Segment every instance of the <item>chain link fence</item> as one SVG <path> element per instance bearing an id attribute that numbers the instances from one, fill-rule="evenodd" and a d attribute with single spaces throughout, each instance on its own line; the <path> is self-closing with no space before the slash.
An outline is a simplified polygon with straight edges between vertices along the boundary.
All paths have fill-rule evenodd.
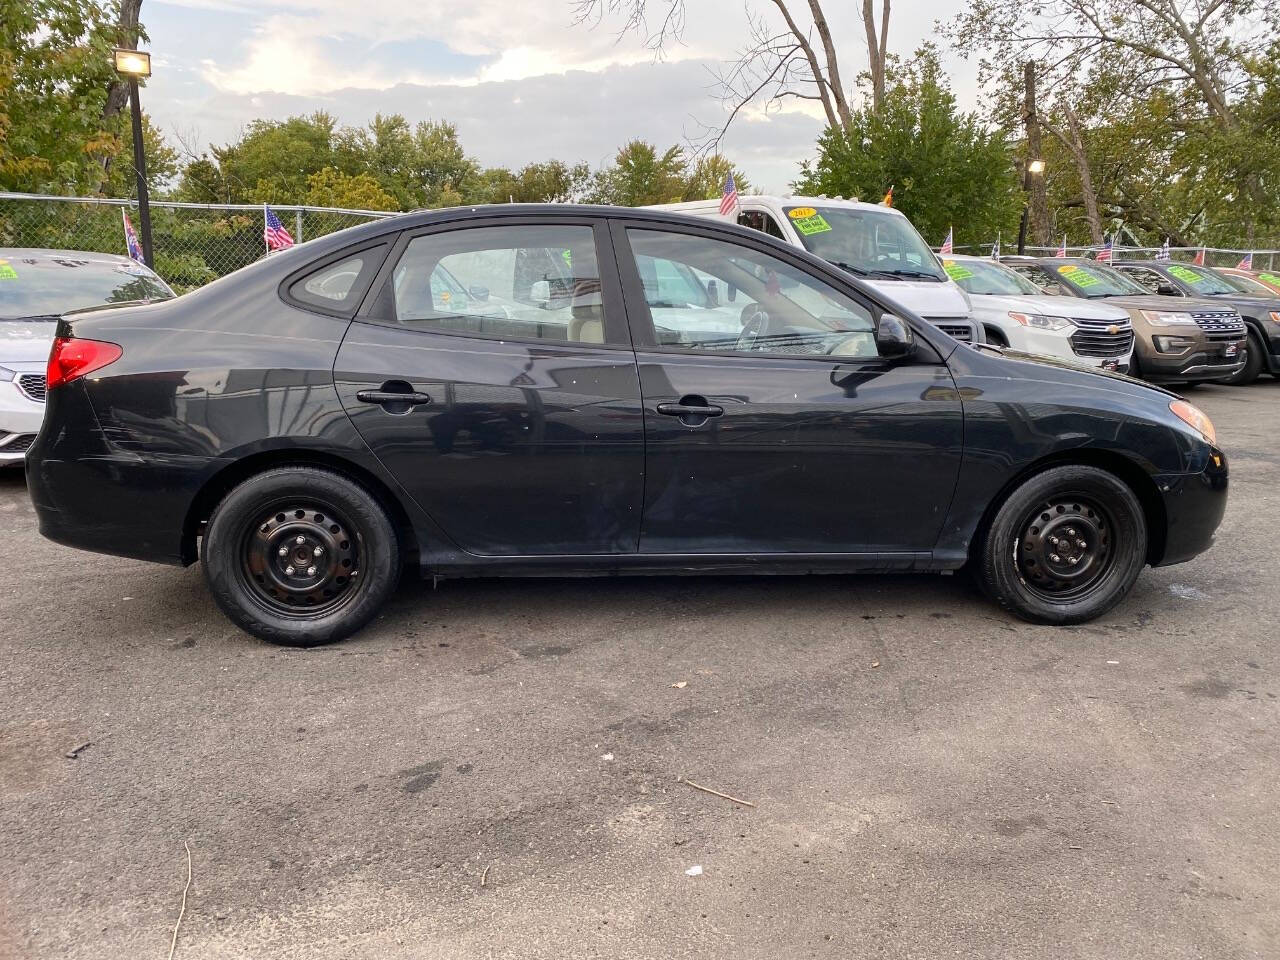
<path id="1" fill-rule="evenodd" d="M 1205 248 L 1204 264 L 1211 267 L 1235 268 L 1246 254 L 1252 253 L 1254 269 L 1274 272 L 1280 264 L 1280 249 Z M 1160 247 L 1114 246 L 1113 259 L 1154 259 L 1163 251 Z M 1172 261 L 1191 262 L 1200 254 L 1202 247 L 1171 247 L 1169 253 Z M 955 253 L 984 256 L 991 254 L 993 244 L 969 244 L 954 246 Z M 1068 246 L 1065 251 L 1068 257 L 1094 258 L 1102 248 L 1098 245 L 1085 246 Z M 1027 256 L 1054 257 L 1060 248 L 1056 246 L 1048 247 L 1027 245 L 1024 250 Z M 1017 254 L 1016 244 L 1001 244 L 1002 256 L 1012 256 Z"/>
<path id="2" fill-rule="evenodd" d="M 262 205 L 220 205 L 154 201 L 150 202 L 155 271 L 179 293 L 199 286 L 251 263 L 264 255 L 264 217 Z M 138 230 L 137 204 L 131 200 L 0 193 L 0 247 L 31 247 L 125 254 L 121 209 L 125 210 Z M 386 212 L 272 204 L 272 208 L 298 243 L 395 213 Z"/>

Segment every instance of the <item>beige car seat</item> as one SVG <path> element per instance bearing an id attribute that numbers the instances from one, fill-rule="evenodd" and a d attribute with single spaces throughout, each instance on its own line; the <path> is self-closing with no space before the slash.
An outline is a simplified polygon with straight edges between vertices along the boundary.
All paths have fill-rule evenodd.
<path id="1" fill-rule="evenodd" d="M 600 281 L 596 279 L 575 281 L 572 291 L 571 302 L 571 315 L 568 325 L 567 337 L 570 341 L 590 343 L 604 343 L 602 294 Z"/>

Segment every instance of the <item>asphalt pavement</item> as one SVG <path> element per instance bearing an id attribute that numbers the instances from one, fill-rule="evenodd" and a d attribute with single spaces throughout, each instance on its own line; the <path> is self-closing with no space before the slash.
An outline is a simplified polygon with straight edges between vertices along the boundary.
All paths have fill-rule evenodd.
<path id="1" fill-rule="evenodd" d="M 1277 518 L 1280 514 L 1280 383 L 1266 378 L 1251 388 L 1202 387 L 1188 396 L 1212 415 L 1231 464 L 1231 505 L 1214 549 L 1194 562 L 1144 573 L 1129 600 L 1101 621 L 1069 630 L 1030 626 L 1004 615 L 955 577 L 659 578 L 405 584 L 381 619 L 350 641 L 309 652 L 271 647 L 236 631 L 213 607 L 200 573 L 78 552 L 40 539 L 20 475 L 0 478 L 0 958 L 165 958 L 192 868 L 174 958 L 884 958 L 1272 958 L 1280 956 L 1280 622 Z M 687 780 L 751 803 L 750 807 L 689 787 Z"/>

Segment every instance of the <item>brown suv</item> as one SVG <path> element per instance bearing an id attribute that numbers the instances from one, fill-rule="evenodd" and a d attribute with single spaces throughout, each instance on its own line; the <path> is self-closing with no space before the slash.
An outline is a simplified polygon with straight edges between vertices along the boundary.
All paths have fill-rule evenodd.
<path id="1" fill-rule="evenodd" d="M 1240 313 L 1232 307 L 1209 300 L 1155 295 L 1108 265 L 1084 258 L 1005 257 L 1001 261 L 1032 281 L 1046 293 L 1103 300 L 1129 310 L 1136 340 L 1129 374 L 1153 382 L 1194 382 L 1229 380 L 1245 363 L 1246 328 Z"/>

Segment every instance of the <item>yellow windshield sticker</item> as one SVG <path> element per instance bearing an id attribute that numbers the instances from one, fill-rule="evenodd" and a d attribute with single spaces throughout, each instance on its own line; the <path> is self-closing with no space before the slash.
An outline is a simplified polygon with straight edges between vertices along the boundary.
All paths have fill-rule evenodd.
<path id="1" fill-rule="evenodd" d="M 1078 288 L 1087 288 L 1100 283 L 1100 278 L 1086 269 L 1073 264 L 1065 264 L 1057 267 L 1057 271 Z"/>
<path id="2" fill-rule="evenodd" d="M 807 219 L 817 215 L 816 209 L 811 207 L 798 207 L 790 210 L 788 216 L 793 220 Z"/>
<path id="3" fill-rule="evenodd" d="M 1172 264 L 1167 269 L 1171 275 L 1190 284 L 1200 284 L 1206 280 L 1203 276 L 1188 268 L 1179 264 Z"/>
<path id="4" fill-rule="evenodd" d="M 7 260 L 0 259 L 0 280 L 8 280 L 17 279 L 18 275 L 17 273 Z"/>
<path id="5" fill-rule="evenodd" d="M 833 227 L 819 214 L 814 212 L 812 216 L 801 219 L 793 219 L 793 225 L 800 234 L 806 236 L 831 231 Z"/>
<path id="6" fill-rule="evenodd" d="M 970 269 L 952 260 L 943 260 L 943 269 L 952 280 L 957 281 L 971 278 L 975 275 Z"/>

